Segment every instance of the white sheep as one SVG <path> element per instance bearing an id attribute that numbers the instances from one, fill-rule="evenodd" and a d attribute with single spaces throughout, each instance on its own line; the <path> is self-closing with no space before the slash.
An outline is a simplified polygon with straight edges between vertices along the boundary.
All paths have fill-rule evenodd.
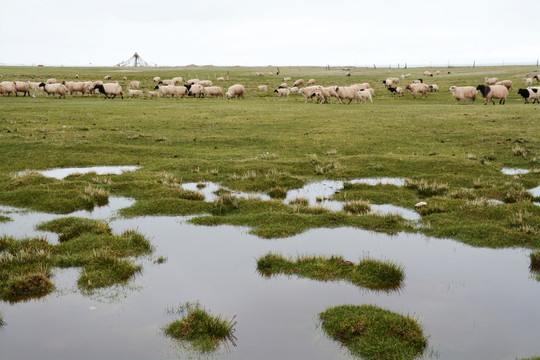
<path id="1" fill-rule="evenodd" d="M 159 92 L 157 91 L 150 91 L 146 90 L 147 97 L 150 98 L 154 98 L 152 97 L 159 98 Z"/>
<path id="2" fill-rule="evenodd" d="M 259 85 L 258 87 L 259 91 L 268 91 L 268 86 L 266 85 Z"/>
<path id="3" fill-rule="evenodd" d="M 175 85 L 175 81 L 171 79 L 167 79 L 165 80 L 160 80 L 158 83 L 158 84 L 167 86 L 170 85 Z"/>
<path id="4" fill-rule="evenodd" d="M 136 90 L 128 89 L 127 92 L 128 97 L 133 98 L 133 97 L 137 97 L 142 98 L 143 94 L 142 90 Z"/>
<path id="5" fill-rule="evenodd" d="M 23 97 L 27 95 L 27 93 L 30 97 L 30 88 L 27 82 L 15 81 L 14 82 L 14 83 L 16 91 L 16 95 L 18 95 L 18 92 L 23 92 Z"/>
<path id="6" fill-rule="evenodd" d="M 290 77 L 284 77 L 283 80 L 283 82 L 291 81 L 293 79 Z"/>
<path id="7" fill-rule="evenodd" d="M 78 73 L 77 75 L 76 73 L 75 78 L 78 79 L 79 77 Z"/>
<path id="8" fill-rule="evenodd" d="M 424 71 L 423 75 L 426 76 L 434 77 L 433 76 L 433 74 L 432 73 L 428 71 Z"/>
<path id="9" fill-rule="evenodd" d="M 354 100 L 358 103 L 360 99 L 358 92 L 355 87 L 345 87 L 335 86 L 335 88 L 334 89 L 337 95 L 338 100 L 342 105 L 343 103 L 343 99 L 348 99 L 349 101 L 348 105 L 349 104 Z"/>
<path id="10" fill-rule="evenodd" d="M 129 79 L 125 76 L 123 76 L 123 80 L 126 81 Z"/>
<path id="11" fill-rule="evenodd" d="M 205 93 L 204 92 L 204 88 L 201 84 L 195 83 L 197 84 L 192 84 L 192 85 L 188 87 L 188 95 L 191 96 L 200 97 L 204 97 Z"/>
<path id="12" fill-rule="evenodd" d="M 204 87 L 203 89 L 204 95 L 209 96 L 224 97 L 223 90 L 221 87 L 215 86 L 210 86 L 208 87 Z"/>
<path id="13" fill-rule="evenodd" d="M 174 83 L 174 85 L 178 84 L 183 82 L 183 78 L 181 77 L 173 77 L 172 79 Z"/>
<path id="14" fill-rule="evenodd" d="M 540 76 L 538 75 L 536 75 L 532 78 L 536 79 L 537 83 L 540 83 Z"/>
<path id="15" fill-rule="evenodd" d="M 410 91 L 414 99 L 415 98 L 417 94 L 421 94 L 421 98 L 422 97 L 426 96 L 428 91 L 429 91 L 429 87 L 427 84 L 421 83 L 417 84 L 413 83 L 406 86 L 405 89 Z"/>
<path id="16" fill-rule="evenodd" d="M 132 81 L 128 84 L 127 88 L 130 89 L 128 88 L 134 89 L 138 89 L 140 85 L 140 82 L 138 81 Z"/>
<path id="17" fill-rule="evenodd" d="M 122 88 L 118 83 L 114 82 L 112 83 L 106 83 L 102 85 L 96 85 L 92 88 L 89 90 L 98 90 L 100 94 L 102 94 L 107 98 L 112 97 L 112 99 L 116 98 L 116 96 L 121 96 L 122 100 L 123 99 L 123 95 Z"/>
<path id="18" fill-rule="evenodd" d="M 161 81 L 161 77 L 157 76 L 153 78 L 153 82 L 159 83 Z"/>
<path id="19" fill-rule="evenodd" d="M 283 83 L 279 85 L 278 88 L 288 88 L 288 84 L 287 83 Z"/>
<path id="20" fill-rule="evenodd" d="M 389 87 L 388 89 L 392 94 L 392 96 L 396 96 L 394 95 L 397 94 L 400 96 L 404 96 L 403 92 L 403 88 L 401 87 Z"/>
<path id="21" fill-rule="evenodd" d="M 488 85 L 495 85 L 499 80 L 498 78 L 494 77 L 493 78 L 485 77 L 485 83 Z"/>
<path id="22" fill-rule="evenodd" d="M 217 81 L 224 82 L 225 81 L 224 77 L 219 77 L 218 76 Z"/>
<path id="23" fill-rule="evenodd" d="M 68 91 L 68 90 L 63 84 L 53 83 L 55 84 L 50 84 L 40 83 L 39 87 L 42 87 L 47 95 L 48 96 L 52 94 L 54 98 L 54 95 L 59 95 L 59 98 L 63 96 L 65 100 L 65 96 Z"/>
<path id="24" fill-rule="evenodd" d="M 189 85 L 189 86 L 191 85 L 200 83 L 200 80 L 198 79 L 190 79 L 186 81 L 185 85 Z"/>
<path id="25" fill-rule="evenodd" d="M 412 74 L 410 73 L 406 74 L 402 74 L 401 76 L 401 79 L 405 79 L 410 77 Z"/>
<path id="26" fill-rule="evenodd" d="M 204 87 L 209 87 L 213 86 L 213 84 L 211 80 L 203 80 L 199 82 L 200 85 Z"/>
<path id="27" fill-rule="evenodd" d="M 27 81 L 27 83 L 31 89 L 35 92 L 42 91 L 43 89 L 39 87 L 40 82 L 35 82 Z"/>
<path id="28" fill-rule="evenodd" d="M 476 100 L 477 92 L 476 88 L 472 86 L 459 87 L 455 86 L 451 86 L 449 89 L 453 96 L 456 101 L 456 105 L 461 100 L 465 101 L 467 104 L 468 100 L 468 99 L 472 99 L 473 103 Z"/>
<path id="29" fill-rule="evenodd" d="M 292 87 L 288 90 L 290 90 L 290 93 L 298 93 L 299 89 L 298 87 Z"/>
<path id="30" fill-rule="evenodd" d="M 90 92 L 89 87 L 86 82 L 70 82 L 72 81 L 67 82 L 63 81 L 62 84 L 65 85 L 69 92 L 73 97 L 74 93 L 79 92 L 81 93 L 81 97 Z"/>
<path id="31" fill-rule="evenodd" d="M 104 80 L 111 80 L 111 76 L 110 75 L 106 75 L 104 78 Z"/>
<path id="32" fill-rule="evenodd" d="M 51 79 L 47 79 L 45 83 L 46 84 L 53 84 L 57 83 L 57 80 L 54 78 L 49 78 Z"/>
<path id="33" fill-rule="evenodd" d="M 509 91 L 513 86 L 513 82 L 510 80 L 504 80 L 496 82 L 496 85 L 502 85 L 506 87 Z"/>
<path id="34" fill-rule="evenodd" d="M 293 87 L 296 86 L 296 87 L 303 86 L 304 84 L 304 79 L 297 79 L 295 82 L 294 80 Z"/>
<path id="35" fill-rule="evenodd" d="M 243 85 L 239 84 L 235 84 L 235 85 L 230 86 L 227 91 L 226 94 L 227 99 L 231 99 L 237 97 L 239 98 L 240 97 L 244 98 L 245 93 L 245 89 Z"/>
<path id="36" fill-rule="evenodd" d="M 436 84 L 429 84 L 429 91 L 432 92 L 439 92 L 440 90 L 438 85 Z"/>
<path id="37" fill-rule="evenodd" d="M 435 71 L 434 75 L 440 75 L 440 71 L 438 70 L 436 71 Z"/>
<path id="38" fill-rule="evenodd" d="M 349 86 L 354 88 L 358 91 L 368 89 L 370 88 L 370 84 L 368 83 L 361 83 L 357 84 L 354 84 Z"/>
<path id="39" fill-rule="evenodd" d="M 499 104 L 505 104 L 506 99 L 508 95 L 508 90 L 505 86 L 501 85 L 496 85 L 486 86 L 482 84 L 477 86 L 476 90 L 479 90 L 485 99 L 484 105 L 487 105 L 487 101 L 492 101 L 493 105 L 495 105 L 494 99 L 500 99 Z"/>
<path id="40" fill-rule="evenodd" d="M 0 82 L 0 94 L 3 96 L 7 94 L 8 95 L 12 94 L 16 96 L 17 96 L 17 92 L 16 90 L 15 83 L 11 81 L 2 81 L 4 82 Z"/>
<path id="41" fill-rule="evenodd" d="M 533 79 L 531 78 L 523 78 L 524 84 L 527 85 L 532 85 Z"/>
<path id="42" fill-rule="evenodd" d="M 383 83 L 387 88 L 395 84 L 399 83 L 399 78 L 394 78 L 390 77 L 383 81 Z"/>
<path id="43" fill-rule="evenodd" d="M 280 97 L 284 96 L 289 97 L 290 91 L 288 88 L 279 88 L 273 91 L 276 93 L 277 93 L 278 97 Z"/>
<path id="44" fill-rule="evenodd" d="M 364 102 L 365 100 L 366 104 L 368 100 L 372 103 L 373 103 L 371 91 L 367 90 L 361 90 L 357 92 L 360 98 L 361 102 Z"/>
<path id="45" fill-rule="evenodd" d="M 309 79 L 307 83 L 307 85 L 314 85 L 316 84 L 316 80 L 314 79 Z"/>
<path id="46" fill-rule="evenodd" d="M 308 100 L 312 99 L 312 94 L 316 91 L 320 91 L 322 88 L 322 86 L 318 85 L 313 85 L 315 86 L 310 86 L 303 88 L 299 89 L 298 93 L 304 95 L 305 99 L 305 103 L 307 103 Z"/>
<path id="47" fill-rule="evenodd" d="M 160 94 L 164 97 L 171 96 L 172 98 L 177 97 L 181 97 L 185 96 L 187 92 L 187 88 L 184 86 L 165 85 L 165 86 L 156 85 L 153 90 L 158 90 Z"/>
<path id="48" fill-rule="evenodd" d="M 327 100 L 323 92 L 324 91 L 319 90 L 312 92 L 311 99 L 315 102 L 317 102 L 321 104 L 325 102 Z"/>

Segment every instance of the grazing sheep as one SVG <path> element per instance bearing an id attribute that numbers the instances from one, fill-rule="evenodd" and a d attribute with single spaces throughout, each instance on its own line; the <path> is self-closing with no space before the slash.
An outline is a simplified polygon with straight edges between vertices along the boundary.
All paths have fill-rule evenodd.
<path id="1" fill-rule="evenodd" d="M 286 96 L 287 97 L 289 96 L 290 90 L 287 88 L 280 88 L 273 91 L 276 93 L 277 93 L 278 97 Z"/>
<path id="2" fill-rule="evenodd" d="M 273 76 L 274 74 L 271 72 L 268 73 L 269 76 Z"/>
<path id="3" fill-rule="evenodd" d="M 259 91 L 268 91 L 268 86 L 266 85 L 259 85 L 258 87 Z"/>
<path id="4" fill-rule="evenodd" d="M 403 74 L 401 75 L 401 79 L 405 79 L 410 77 L 412 74 L 408 73 L 409 74 Z"/>
<path id="5" fill-rule="evenodd" d="M 12 94 L 18 97 L 16 88 L 15 86 L 15 83 L 11 81 L 2 81 L 4 82 L 0 82 L 0 93 L 2 96 Z"/>
<path id="6" fill-rule="evenodd" d="M 342 105 L 343 103 L 343 99 L 348 99 L 349 101 L 348 105 L 349 104 L 354 100 L 358 103 L 360 99 L 358 92 L 355 87 L 345 87 L 335 86 L 334 89 L 337 95 L 338 100 Z"/>
<path id="7" fill-rule="evenodd" d="M 532 78 L 535 79 L 536 79 L 537 83 L 540 83 L 540 76 L 538 75 L 536 75 Z"/>
<path id="8" fill-rule="evenodd" d="M 76 73 L 75 78 L 78 79 L 79 77 L 78 73 L 77 75 Z"/>
<path id="9" fill-rule="evenodd" d="M 390 77 L 385 80 L 383 80 L 383 83 L 387 88 L 395 84 L 399 83 L 399 78 L 392 78 Z"/>
<path id="10" fill-rule="evenodd" d="M 200 80 L 198 79 L 190 79 L 186 81 L 185 84 L 186 85 L 190 85 L 191 87 L 191 85 L 200 83 Z"/>
<path id="11" fill-rule="evenodd" d="M 405 89 L 410 91 L 413 98 L 417 98 L 416 97 L 417 94 L 421 94 L 421 97 L 427 96 L 427 92 L 429 91 L 429 87 L 427 84 L 419 83 L 414 83 L 409 85 L 408 84 L 405 88 Z"/>
<path id="12" fill-rule="evenodd" d="M 256 72 L 255 75 L 258 76 L 264 76 L 264 73 L 260 72 Z"/>
<path id="13" fill-rule="evenodd" d="M 485 83 L 488 85 L 495 85 L 499 80 L 499 79 L 495 77 L 493 78 L 485 77 Z"/>
<path id="14" fill-rule="evenodd" d="M 331 103 L 332 103 L 332 97 L 336 97 L 337 99 L 337 94 L 334 88 L 334 86 L 331 86 L 327 87 L 322 87 L 320 91 L 321 91 L 325 98 L 325 101 Z"/>
<path id="15" fill-rule="evenodd" d="M 423 80 L 421 79 L 416 79 L 418 80 L 413 80 L 413 84 L 416 84 L 423 83 Z"/>
<path id="16" fill-rule="evenodd" d="M 314 79 L 309 79 L 307 83 L 307 85 L 314 85 L 316 84 L 316 80 Z"/>
<path id="17" fill-rule="evenodd" d="M 236 84 L 229 87 L 227 93 L 226 91 L 226 95 L 227 99 L 232 99 L 236 97 L 240 98 L 240 97 L 244 98 L 245 90 L 244 86 L 240 84 Z"/>
<path id="18" fill-rule="evenodd" d="M 361 102 L 364 102 L 365 100 L 366 104 L 368 100 L 372 103 L 373 103 L 371 91 L 367 90 L 361 90 L 357 92 L 361 100 Z"/>
<path id="19" fill-rule="evenodd" d="M 90 93 L 89 87 L 87 83 L 85 82 L 67 82 L 63 81 L 62 83 L 68 90 L 70 94 L 70 95 L 74 96 L 74 93 L 79 92 L 81 93 L 81 97 L 85 95 L 86 94 Z"/>
<path id="20" fill-rule="evenodd" d="M 158 85 L 164 85 L 166 86 L 171 85 L 175 85 L 175 81 L 171 79 L 168 79 L 164 80 L 160 80 L 158 83 Z"/>
<path id="21" fill-rule="evenodd" d="M 204 95 L 211 96 L 221 97 L 223 98 L 224 97 L 223 90 L 221 87 L 215 86 L 210 86 L 208 87 L 204 87 L 203 89 Z"/>
<path id="22" fill-rule="evenodd" d="M 429 87 L 429 91 L 432 92 L 439 92 L 440 90 L 438 85 L 436 84 L 430 84 Z"/>
<path id="23" fill-rule="evenodd" d="M 126 81 L 129 79 L 125 76 L 123 76 L 123 80 Z"/>
<path id="24" fill-rule="evenodd" d="M 100 94 L 103 94 L 107 99 L 111 96 L 113 100 L 117 96 L 121 96 L 122 100 L 123 99 L 123 95 L 122 88 L 118 83 L 112 82 L 114 83 L 106 83 L 102 85 L 96 85 L 92 88 L 89 90 L 98 90 Z"/>
<path id="25" fill-rule="evenodd" d="M 290 81 L 293 79 L 290 77 L 284 77 L 283 80 L 285 82 Z"/>
<path id="26" fill-rule="evenodd" d="M 174 85 L 175 85 L 183 82 L 183 78 L 181 77 L 174 77 L 172 78 Z"/>
<path id="27" fill-rule="evenodd" d="M 525 100 L 526 105 L 532 98 L 532 103 L 540 103 L 540 88 L 538 87 L 529 87 L 526 89 L 522 89 L 521 87 L 518 91 L 518 94 L 522 96 Z"/>
<path id="28" fill-rule="evenodd" d="M 153 82 L 159 83 L 161 81 L 161 77 L 156 76 L 156 77 L 153 78 Z"/>
<path id="29" fill-rule="evenodd" d="M 51 79 L 47 79 L 45 83 L 46 84 L 53 84 L 57 83 L 57 80 L 54 78 L 49 78 Z"/>
<path id="30" fill-rule="evenodd" d="M 211 80 L 203 80 L 199 82 L 200 85 L 204 87 L 209 87 L 213 86 L 213 84 Z"/>
<path id="31" fill-rule="evenodd" d="M 288 84 L 287 83 L 283 83 L 279 85 L 278 88 L 288 88 Z"/>
<path id="32" fill-rule="evenodd" d="M 23 97 L 25 97 L 27 93 L 30 97 L 30 88 L 27 82 L 15 81 L 14 82 L 14 83 L 16 91 L 16 95 L 18 95 L 18 92 L 23 92 Z"/>
<path id="33" fill-rule="evenodd" d="M 298 93 L 299 89 L 298 87 L 293 87 L 289 89 L 290 91 L 290 93 Z"/>
<path id="34" fill-rule="evenodd" d="M 225 81 L 224 77 L 219 77 L 218 76 L 217 81 L 224 82 Z"/>
<path id="35" fill-rule="evenodd" d="M 56 84 L 58 83 L 50 84 L 40 83 L 39 87 L 42 87 L 47 95 L 47 97 L 51 94 L 52 94 L 54 98 L 54 95 L 59 95 L 59 98 L 63 96 L 65 100 L 65 96 L 68 91 L 66 87 L 62 84 Z"/>
<path id="36" fill-rule="evenodd" d="M 204 97 L 205 93 L 204 92 L 204 87 L 200 84 L 196 83 L 186 87 L 188 90 L 188 94 L 189 96 L 200 97 Z"/>
<path id="37" fill-rule="evenodd" d="M 104 80 L 111 80 L 111 76 L 109 75 L 108 75 L 104 77 Z"/>
<path id="38" fill-rule="evenodd" d="M 321 104 L 327 101 L 326 97 L 323 92 L 324 91 L 318 90 L 313 92 L 312 93 L 310 97 L 313 101 Z"/>
<path id="39" fill-rule="evenodd" d="M 354 87 L 358 91 L 368 89 L 370 88 L 370 84 L 368 83 L 361 83 L 357 84 L 354 84 L 349 87 Z"/>
<path id="40" fill-rule="evenodd" d="M 434 74 L 435 75 L 440 75 L 440 71 L 437 70 Z"/>
<path id="41" fill-rule="evenodd" d="M 400 87 L 389 87 L 388 90 L 392 92 L 392 96 L 395 96 L 395 94 L 399 94 L 400 96 L 404 96 L 403 91 L 404 90 Z"/>
<path id="42" fill-rule="evenodd" d="M 174 85 L 168 85 L 160 86 L 159 83 L 156 86 L 155 84 L 154 90 L 156 90 L 160 93 L 162 97 L 166 98 L 167 96 L 171 96 L 171 98 L 174 98 L 176 95 L 176 90 Z"/>
<path id="43" fill-rule="evenodd" d="M 499 104 L 504 104 L 508 95 L 508 90 L 505 86 L 499 85 L 486 86 L 482 84 L 478 85 L 476 89 L 480 91 L 483 97 L 486 99 L 484 105 L 487 105 L 487 101 L 492 101 L 493 105 L 495 105 L 494 99 L 500 99 Z"/>
<path id="44" fill-rule="evenodd" d="M 138 81 L 132 81 L 128 84 L 127 88 L 130 89 L 128 88 L 134 89 L 138 89 L 140 85 L 140 82 Z"/>
<path id="45" fill-rule="evenodd" d="M 473 103 L 476 100 L 477 92 L 476 88 L 472 86 L 459 87 L 455 86 L 451 86 L 449 89 L 456 101 L 456 105 L 461 100 L 468 102 L 468 99 L 472 99 Z"/>
<path id="46" fill-rule="evenodd" d="M 513 86 L 513 82 L 510 80 L 503 80 L 498 82 L 497 81 L 496 85 L 502 85 L 506 87 L 509 91 Z"/>
<path id="47" fill-rule="evenodd" d="M 142 98 L 143 94 L 142 90 L 136 90 L 128 89 L 127 92 L 128 97 L 133 98 L 133 97 L 137 97 Z"/>
<path id="48" fill-rule="evenodd" d="M 150 98 L 154 98 L 152 97 L 159 98 L 159 92 L 157 91 L 150 91 L 146 90 L 147 97 Z"/>
<path id="49" fill-rule="evenodd" d="M 293 87 L 296 86 L 296 87 L 303 86 L 304 84 L 304 79 L 298 79 L 293 83 Z"/>
<path id="50" fill-rule="evenodd" d="M 423 75 L 426 76 L 433 77 L 433 74 L 432 73 L 428 71 L 424 71 Z"/>
<path id="51" fill-rule="evenodd" d="M 532 85 L 532 83 L 533 79 L 531 78 L 523 78 L 524 84 L 527 85 Z"/>
<path id="52" fill-rule="evenodd" d="M 306 104 L 309 99 L 312 99 L 311 95 L 312 97 L 313 92 L 322 90 L 322 86 L 316 85 L 312 86 L 310 86 L 303 88 L 299 89 L 298 93 L 301 94 L 303 94 L 305 98 L 305 102 Z"/>

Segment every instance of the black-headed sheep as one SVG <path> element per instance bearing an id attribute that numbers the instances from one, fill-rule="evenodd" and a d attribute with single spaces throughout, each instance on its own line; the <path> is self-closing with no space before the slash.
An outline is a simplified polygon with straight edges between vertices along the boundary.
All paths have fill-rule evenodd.
<path id="1" fill-rule="evenodd" d="M 273 91 L 280 97 L 284 96 L 288 97 L 290 92 L 291 91 L 287 88 L 279 88 Z"/>
<path id="2" fill-rule="evenodd" d="M 525 100 L 526 105 L 528 102 L 529 104 L 529 100 L 533 100 L 532 103 L 540 103 L 540 88 L 536 87 L 530 87 L 526 89 L 519 88 L 521 89 L 518 90 L 518 94 L 522 96 Z"/>
<path id="3" fill-rule="evenodd" d="M 496 85 L 488 86 L 482 84 L 478 85 L 476 89 L 480 91 L 485 100 L 484 106 L 485 104 L 486 106 L 488 101 L 492 101 L 493 105 L 495 105 L 494 99 L 499 99 L 499 104 L 504 104 L 508 95 L 508 89 L 504 86 L 500 85 Z"/>
<path id="4" fill-rule="evenodd" d="M 68 91 L 68 89 L 62 84 L 55 83 L 53 84 L 46 84 L 42 82 L 39 86 L 42 87 L 47 95 L 48 96 L 52 94 L 54 98 L 54 95 L 59 95 L 59 98 L 62 97 L 65 99 L 65 96 Z"/>
<path id="5" fill-rule="evenodd" d="M 100 94 L 104 94 L 105 98 L 109 98 L 109 97 L 113 99 L 117 96 L 120 96 L 122 100 L 123 99 L 123 95 L 122 88 L 118 83 L 112 82 L 114 83 L 106 83 L 102 85 L 96 85 L 92 88 L 89 90 L 98 90 Z"/>

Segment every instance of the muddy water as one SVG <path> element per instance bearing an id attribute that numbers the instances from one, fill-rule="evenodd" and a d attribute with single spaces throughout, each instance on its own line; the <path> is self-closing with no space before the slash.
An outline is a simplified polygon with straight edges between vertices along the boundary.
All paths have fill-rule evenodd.
<path id="1" fill-rule="evenodd" d="M 12 305 L 0 303 L 6 324 L 0 331 L 1 359 L 142 359 L 184 359 L 191 356 L 161 334 L 161 327 L 175 319 L 166 313 L 166 308 L 188 301 L 198 301 L 213 313 L 228 317 L 236 314 L 238 347 L 215 355 L 219 359 L 347 359 L 348 355 L 318 329 L 316 315 L 329 307 L 344 304 L 375 304 L 393 311 L 416 315 L 429 338 L 429 348 L 437 359 L 513 359 L 540 354 L 540 305 L 540 284 L 529 274 L 529 251 L 520 249 L 493 250 L 472 248 L 451 240 L 432 239 L 413 234 L 386 235 L 350 228 L 313 230 L 288 239 L 264 240 L 248 234 L 248 229 L 228 226 L 204 227 L 187 224 L 184 217 L 145 217 L 127 220 L 117 219 L 110 222 L 115 234 L 133 228 L 149 237 L 156 248 L 156 255 L 167 256 L 167 262 L 158 266 L 149 259 L 141 260 L 144 270 L 127 289 L 110 290 L 102 297 L 83 297 L 76 289 L 77 269 L 57 271 L 54 279 L 60 291 L 41 300 Z M 277 251 L 285 255 L 308 254 L 338 254 L 353 262 L 366 255 L 381 259 L 389 259 L 403 265 L 406 272 L 404 288 L 398 293 L 378 293 L 360 289 L 346 283 L 327 283 L 282 276 L 265 279 L 256 274 L 256 258 L 270 251 Z M 106 220 L 122 199 L 111 199 L 109 210 L 85 215 Z M 44 221 L 53 216 L 32 213 L 33 223 L 41 217 Z M 19 226 L 19 235 L 31 230 L 29 224 Z M 0 235 L 13 224 L 0 223 Z M 23 220 L 8 213 L 17 222 Z"/>

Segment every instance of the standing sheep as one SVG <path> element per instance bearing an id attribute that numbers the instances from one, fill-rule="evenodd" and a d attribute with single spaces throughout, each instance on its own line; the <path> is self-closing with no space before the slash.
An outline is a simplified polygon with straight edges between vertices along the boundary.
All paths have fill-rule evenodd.
<path id="1" fill-rule="evenodd" d="M 40 83 L 40 85 L 39 86 L 43 88 L 47 95 L 47 97 L 51 94 L 52 94 L 54 98 L 54 95 L 59 95 L 59 98 L 63 97 L 65 100 L 65 96 L 68 91 L 66 87 L 62 84 L 50 84 Z"/>
<path id="2" fill-rule="evenodd" d="M 284 96 L 289 97 L 290 90 L 287 88 L 280 88 L 273 91 L 280 97 Z"/>
<path id="3" fill-rule="evenodd" d="M 106 75 L 104 78 L 104 80 L 111 80 L 111 76 L 110 75 Z"/>
<path id="4" fill-rule="evenodd" d="M 314 85 L 316 84 L 316 80 L 314 79 L 309 79 L 307 83 L 307 85 Z"/>
<path id="5" fill-rule="evenodd" d="M 204 87 L 203 89 L 204 95 L 209 96 L 224 97 L 223 91 L 221 87 L 217 86 L 210 86 L 208 87 Z"/>
<path id="6" fill-rule="evenodd" d="M 304 79 L 297 79 L 295 82 L 294 80 L 293 87 L 296 86 L 296 87 L 303 86 L 304 84 Z"/>
<path id="7" fill-rule="evenodd" d="M 335 88 L 334 89 L 337 95 L 338 100 L 342 105 L 343 103 L 343 99 L 348 99 L 349 101 L 348 105 L 349 104 L 354 100 L 358 103 L 360 99 L 358 92 L 355 87 L 345 87 L 335 86 Z"/>
<path id="8" fill-rule="evenodd" d="M 540 103 L 540 88 L 536 87 L 530 87 L 526 89 L 519 88 L 521 89 L 518 90 L 518 94 L 522 96 L 525 100 L 525 104 L 529 103 L 529 100 L 533 99 L 533 105 L 535 102 Z"/>
<path id="9" fill-rule="evenodd" d="M 290 77 L 284 77 L 283 80 L 283 82 L 291 81 L 293 79 Z"/>
<path id="10" fill-rule="evenodd" d="M 396 96 L 394 95 L 397 94 L 401 96 L 404 96 L 403 91 L 404 90 L 400 87 L 389 87 L 388 89 L 392 94 L 392 96 Z"/>
<path id="11" fill-rule="evenodd" d="M 84 82 L 70 82 L 72 81 L 67 82 L 63 81 L 62 84 L 65 85 L 69 92 L 73 97 L 76 92 L 81 92 L 81 97 L 90 92 L 88 85 Z"/>
<path id="12" fill-rule="evenodd" d="M 128 89 L 127 92 L 128 97 L 133 98 L 133 97 L 137 97 L 142 98 L 143 92 L 142 94 L 142 90 L 136 90 Z"/>
<path id="13" fill-rule="evenodd" d="M 209 87 L 213 86 L 213 84 L 211 80 L 203 80 L 199 82 L 200 85 L 204 87 Z"/>
<path id="14" fill-rule="evenodd" d="M 503 80 L 498 82 L 497 81 L 496 85 L 502 85 L 506 87 L 509 91 L 513 86 L 513 82 L 510 80 Z"/>
<path id="15" fill-rule="evenodd" d="M 538 75 L 536 75 L 532 78 L 534 79 L 538 82 L 536 83 L 540 83 L 540 76 Z"/>
<path id="16" fill-rule="evenodd" d="M 3 96 L 7 94 L 8 95 L 12 94 L 18 97 L 15 85 L 15 83 L 11 81 L 2 81 L 4 82 L 0 82 L 0 94 Z"/>
<path id="17" fill-rule="evenodd" d="M 432 73 L 428 71 L 424 71 L 423 75 L 426 76 L 434 77 L 433 76 L 433 74 Z"/>
<path id="18" fill-rule="evenodd" d="M 236 97 L 240 98 L 240 97 L 244 98 L 245 93 L 245 89 L 243 85 L 239 84 L 235 84 L 235 85 L 230 86 L 227 91 L 226 94 L 227 99 L 232 99 Z"/>
<path id="19" fill-rule="evenodd" d="M 368 100 L 372 103 L 373 103 L 371 91 L 367 90 L 361 90 L 357 92 L 361 100 L 361 102 L 364 102 L 365 100 L 366 104 Z"/>
<path id="20" fill-rule="evenodd" d="M 322 86 L 316 85 L 312 86 L 310 86 L 303 88 L 301 88 L 298 92 L 299 94 L 303 94 L 305 98 L 305 102 L 306 104 L 309 99 L 313 99 L 312 96 L 313 92 L 322 90 Z"/>
<path id="21" fill-rule="evenodd" d="M 128 84 L 127 88 L 130 89 L 130 88 L 133 89 L 138 89 L 140 85 L 140 82 L 138 81 L 132 81 Z"/>
<path id="22" fill-rule="evenodd" d="M 456 105 L 461 100 L 465 101 L 467 104 L 468 100 L 468 99 L 472 99 L 473 103 L 476 100 L 477 92 L 476 88 L 472 86 L 459 87 L 455 86 L 451 86 L 449 89 L 456 101 Z"/>
<path id="23" fill-rule="evenodd" d="M 18 92 L 23 92 L 24 95 L 22 96 L 25 97 L 27 93 L 30 97 L 30 92 L 29 90 L 30 88 L 28 83 L 26 82 L 14 81 L 14 83 L 16 91 L 16 95 L 18 95 Z"/>
<path id="24" fill-rule="evenodd" d="M 204 92 L 204 88 L 201 84 L 195 83 L 197 84 L 192 84 L 192 85 L 188 87 L 186 86 L 188 89 L 188 94 L 189 96 L 200 97 L 204 97 L 205 93 Z"/>
<path id="25" fill-rule="evenodd" d="M 225 81 L 224 77 L 219 77 L 218 76 L 217 81 L 224 82 Z"/>
<path id="26" fill-rule="evenodd" d="M 125 76 L 123 76 L 123 80 L 126 81 L 129 79 Z"/>
<path id="27" fill-rule="evenodd" d="M 57 83 L 57 80 L 54 78 L 49 78 L 51 79 L 47 79 L 45 83 L 46 84 L 53 84 Z"/>
<path id="28" fill-rule="evenodd" d="M 284 88 L 288 88 L 288 84 L 287 83 L 283 83 L 279 85 L 278 88 L 281 88 L 279 89 Z"/>
<path id="29" fill-rule="evenodd" d="M 494 85 L 499 81 L 498 78 L 494 77 L 493 78 L 485 77 L 485 83 L 488 85 Z"/>
<path id="30" fill-rule="evenodd" d="M 153 78 L 153 82 L 158 83 L 161 81 L 161 77 L 157 76 Z"/>
<path id="31" fill-rule="evenodd" d="M 508 90 L 505 86 L 499 85 L 486 86 L 482 84 L 477 86 L 476 90 L 479 90 L 484 98 L 486 99 L 484 105 L 487 105 L 487 101 L 492 101 L 493 105 L 495 105 L 494 99 L 500 99 L 499 104 L 505 104 L 506 99 L 508 95 Z"/>
<path id="32" fill-rule="evenodd" d="M 114 82 L 112 83 L 106 83 L 102 85 L 96 85 L 92 88 L 89 90 L 98 90 L 99 92 L 100 93 L 104 95 L 106 99 L 107 99 L 111 96 L 113 100 L 117 96 L 121 96 L 121 99 L 123 99 L 123 95 L 122 88 L 118 83 Z"/>
<path id="33" fill-rule="evenodd" d="M 259 85 L 258 87 L 259 91 L 268 91 L 268 86 L 266 85 Z"/>
<path id="34" fill-rule="evenodd" d="M 430 84 L 429 87 L 429 91 L 432 92 L 439 92 L 440 90 L 438 85 L 436 84 Z"/>
<path id="35" fill-rule="evenodd" d="M 298 93 L 299 89 L 298 87 L 293 87 L 289 89 L 290 91 L 290 93 Z"/>
<path id="36" fill-rule="evenodd" d="M 172 78 L 174 85 L 175 85 L 183 82 L 183 78 L 181 77 L 174 77 Z"/>
<path id="37" fill-rule="evenodd" d="M 415 99 L 417 94 L 421 94 L 421 97 L 427 96 L 427 92 L 429 91 L 429 87 L 427 84 L 419 83 L 412 83 L 414 84 L 406 85 L 405 89 L 410 91 L 412 95 L 413 99 L 414 97 Z"/>
<path id="38" fill-rule="evenodd" d="M 523 78 L 524 84 L 527 85 L 532 85 L 532 80 L 534 79 L 530 78 Z"/>
<path id="39" fill-rule="evenodd" d="M 152 97 L 159 98 L 159 92 L 157 91 L 150 91 L 146 90 L 147 97 L 150 98 L 154 98 Z"/>

